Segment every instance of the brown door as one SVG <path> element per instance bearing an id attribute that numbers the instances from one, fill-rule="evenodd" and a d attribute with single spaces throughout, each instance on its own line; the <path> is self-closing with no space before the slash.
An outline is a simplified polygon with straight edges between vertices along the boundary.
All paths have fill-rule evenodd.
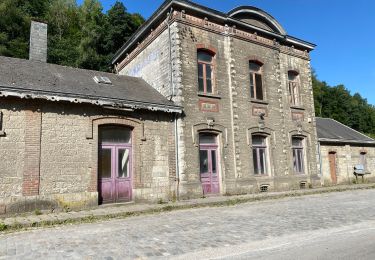
<path id="1" fill-rule="evenodd" d="M 329 159 L 330 171 L 332 183 L 335 184 L 337 183 L 336 166 L 336 153 L 332 153 L 334 152 L 330 153 L 329 154 Z"/>

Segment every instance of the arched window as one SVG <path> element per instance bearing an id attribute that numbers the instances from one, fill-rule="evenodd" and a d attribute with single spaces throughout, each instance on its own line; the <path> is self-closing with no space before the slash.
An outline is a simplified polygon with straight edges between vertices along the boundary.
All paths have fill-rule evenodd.
<path id="1" fill-rule="evenodd" d="M 299 174 L 303 174 L 304 172 L 304 138 L 300 137 L 292 137 L 292 147 L 293 159 L 293 163 L 294 173 Z"/>
<path id="2" fill-rule="evenodd" d="M 300 105 L 300 94 L 299 79 L 299 75 L 297 72 L 293 71 L 288 71 L 288 85 L 289 91 L 290 103 L 293 105 Z"/>
<path id="3" fill-rule="evenodd" d="M 259 62 L 255 61 L 250 61 L 249 63 L 250 83 L 250 94 L 251 98 L 259 100 L 263 100 L 264 98 L 262 82 L 262 66 Z"/>
<path id="4" fill-rule="evenodd" d="M 197 51 L 198 65 L 198 88 L 199 92 L 206 94 L 213 94 L 214 92 L 214 66 L 213 62 L 214 58 L 214 54 L 213 53 L 206 50 L 201 49 Z"/>
<path id="5" fill-rule="evenodd" d="M 268 173 L 268 169 L 267 164 L 268 166 L 267 151 L 267 140 L 265 136 L 261 135 L 254 134 L 253 136 L 252 134 L 252 148 L 253 156 L 254 174 L 259 175 L 267 175 Z"/>

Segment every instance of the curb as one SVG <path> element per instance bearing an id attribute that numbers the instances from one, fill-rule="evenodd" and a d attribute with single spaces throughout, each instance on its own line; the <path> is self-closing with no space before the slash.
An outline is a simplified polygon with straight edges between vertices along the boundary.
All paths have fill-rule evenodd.
<path id="1" fill-rule="evenodd" d="M 90 223 L 115 219 L 124 219 L 131 216 L 150 215 L 179 210 L 210 207 L 219 207 L 232 206 L 245 203 L 279 199 L 291 197 L 296 197 L 336 192 L 342 192 L 354 190 L 358 190 L 375 189 L 375 184 L 356 184 L 358 185 L 337 186 L 322 188 L 289 191 L 285 192 L 262 193 L 243 195 L 225 196 L 166 203 L 167 204 L 150 204 L 140 205 L 134 204 L 130 206 L 126 205 L 116 207 L 112 207 L 112 213 L 108 213 L 108 208 L 100 208 L 89 211 L 85 211 L 61 213 L 51 213 L 39 216 L 31 215 L 24 217 L 16 217 L 0 219 L 0 234 L 7 233 L 36 228 L 52 227 L 61 225 L 72 224 Z"/>

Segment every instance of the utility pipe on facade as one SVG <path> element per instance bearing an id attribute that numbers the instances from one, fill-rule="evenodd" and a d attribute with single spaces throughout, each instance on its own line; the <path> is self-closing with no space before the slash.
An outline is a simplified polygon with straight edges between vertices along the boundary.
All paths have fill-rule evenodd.
<path id="1" fill-rule="evenodd" d="M 179 187 L 180 183 L 179 172 L 179 153 L 178 132 L 178 113 L 175 113 L 174 123 L 175 141 L 175 160 L 176 174 L 175 179 L 176 177 L 176 199 L 179 200 Z M 176 93 L 175 92 L 175 85 L 173 79 L 173 74 L 172 53 L 172 44 L 170 22 L 171 18 L 173 14 L 173 8 L 171 8 L 170 11 L 167 16 L 168 16 L 167 22 L 168 26 L 168 30 L 169 50 L 170 74 L 170 83 L 171 91 L 170 100 L 172 100 Z"/>

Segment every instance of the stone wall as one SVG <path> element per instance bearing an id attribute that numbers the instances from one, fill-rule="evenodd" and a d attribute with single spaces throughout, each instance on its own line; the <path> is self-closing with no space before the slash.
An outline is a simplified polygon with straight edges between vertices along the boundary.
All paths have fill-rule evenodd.
<path id="1" fill-rule="evenodd" d="M 334 184 L 332 180 L 330 168 L 329 157 L 329 153 L 335 153 L 336 157 L 336 168 L 337 184 L 351 184 L 355 181 L 354 170 L 354 166 L 361 163 L 360 159 L 360 155 L 362 152 L 366 153 L 366 172 L 371 173 L 365 176 L 365 180 L 368 182 L 375 182 L 375 147 L 371 146 L 363 146 L 344 144 L 330 144 L 320 143 L 320 154 L 321 158 L 322 172 L 321 170 L 323 185 L 328 186 Z M 363 180 L 359 179 L 359 183 Z"/>
<path id="2" fill-rule="evenodd" d="M 28 211 L 36 209 L 53 209 L 62 208 L 79 209 L 98 205 L 97 179 L 98 143 L 98 126 L 105 124 L 117 124 L 132 127 L 134 135 L 133 146 L 133 201 L 146 201 L 171 200 L 176 197 L 175 169 L 173 125 L 173 115 L 146 111 L 126 112 L 116 112 L 99 108 L 94 106 L 82 105 L 59 102 L 42 102 L 3 98 L 0 107 L 3 117 L 2 127 L 5 135 L 0 136 L 0 154 L 2 159 L 0 163 L 0 214 Z"/>
<path id="3" fill-rule="evenodd" d="M 134 68 L 140 68 L 137 75 L 142 77 L 151 84 L 177 89 L 173 100 L 184 107 L 184 116 L 178 120 L 178 126 L 180 194 L 181 198 L 202 197 L 202 189 L 200 180 L 197 135 L 201 131 L 218 133 L 220 150 L 220 166 L 221 194 L 232 194 L 258 192 L 261 185 L 269 185 L 271 190 L 281 190 L 299 188 L 301 181 L 313 185 L 320 185 L 318 170 L 319 164 L 317 158 L 318 153 L 309 57 L 307 53 L 287 46 L 282 46 L 276 42 L 231 28 L 191 16 L 182 14 L 181 19 L 178 12 L 174 14 L 178 19 L 171 24 L 171 41 L 172 59 L 170 63 L 166 58 L 149 62 L 145 67 L 143 60 L 155 52 L 164 53 L 169 43 L 167 26 L 160 35 L 147 36 L 147 43 L 143 42 L 123 61 L 119 73 L 133 75 Z M 198 93 L 197 48 L 209 49 L 215 53 L 215 92 L 212 96 Z M 262 132 L 269 135 L 269 175 L 260 177 L 254 175 L 252 159 L 251 134 L 255 132 Z M 262 102 L 250 99 L 248 61 L 254 59 L 263 62 L 263 82 L 266 99 Z M 305 174 L 299 175 L 294 174 L 291 145 L 291 139 L 293 135 L 303 136 L 305 145 Z M 302 105 L 298 107 L 291 107 L 289 99 L 287 78 L 288 70 L 299 71 Z M 172 63 L 172 85 L 169 78 L 163 74 Z M 202 104 L 207 104 L 216 109 L 208 110 L 202 109 Z M 258 111 L 267 112 L 263 121 L 259 116 Z M 163 88 L 160 92 L 165 95 L 169 92 Z M 152 75 L 152 71 L 158 71 L 157 75 Z"/>

